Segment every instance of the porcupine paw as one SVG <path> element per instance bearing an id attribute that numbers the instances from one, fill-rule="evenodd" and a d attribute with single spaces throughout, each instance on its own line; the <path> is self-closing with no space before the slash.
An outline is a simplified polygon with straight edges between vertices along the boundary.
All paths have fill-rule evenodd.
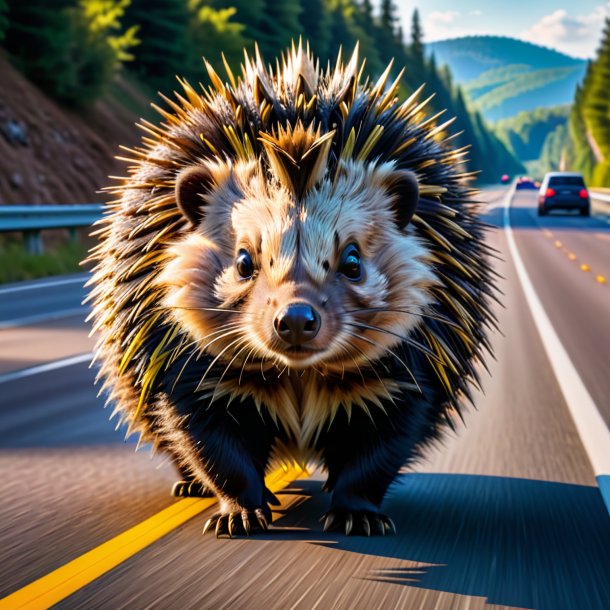
<path id="1" fill-rule="evenodd" d="M 172 488 L 171 495 L 174 497 L 180 497 L 184 498 L 191 497 L 197 497 L 202 498 L 213 497 L 215 494 L 201 483 L 193 480 L 180 480 L 175 483 Z"/>
<path id="2" fill-rule="evenodd" d="M 231 538 L 234 536 L 244 535 L 248 536 L 254 533 L 264 532 L 268 529 L 271 518 L 271 510 L 267 507 L 261 508 L 250 511 L 246 509 L 236 510 L 224 513 L 218 512 L 211 516 L 205 524 L 203 530 L 203 534 L 209 531 L 214 531 L 216 538 L 227 536 Z"/>
<path id="3" fill-rule="evenodd" d="M 375 535 L 385 535 L 389 532 L 396 534 L 396 528 L 391 518 L 384 514 L 378 512 L 366 510 L 358 510 L 352 511 L 332 509 L 320 519 L 324 522 L 324 531 L 338 531 L 343 532 L 347 535 L 364 535 L 368 536 Z"/>

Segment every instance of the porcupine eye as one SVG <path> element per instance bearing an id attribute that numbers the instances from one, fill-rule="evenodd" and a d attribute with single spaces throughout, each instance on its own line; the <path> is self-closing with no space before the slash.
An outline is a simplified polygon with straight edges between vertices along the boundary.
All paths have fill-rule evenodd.
<path id="1" fill-rule="evenodd" d="M 249 254 L 245 249 L 241 249 L 238 253 L 238 255 L 235 262 L 236 268 L 240 276 L 244 279 L 251 278 L 254 272 L 254 268 L 252 260 Z"/>
<path id="2" fill-rule="evenodd" d="M 352 281 L 358 281 L 362 279 L 362 265 L 359 250 L 355 244 L 350 244 L 344 249 L 341 259 L 339 270 L 345 277 Z"/>

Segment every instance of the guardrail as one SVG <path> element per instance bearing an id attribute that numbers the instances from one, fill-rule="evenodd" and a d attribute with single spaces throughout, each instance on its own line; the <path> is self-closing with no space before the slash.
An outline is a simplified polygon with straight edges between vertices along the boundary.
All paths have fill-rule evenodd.
<path id="1" fill-rule="evenodd" d="M 597 192 L 594 190 L 590 190 L 590 194 L 591 198 L 596 199 L 603 202 L 610 203 L 610 194 Z"/>
<path id="2" fill-rule="evenodd" d="M 89 226 L 102 217 L 104 206 L 100 204 L 80 204 L 76 205 L 14 205 L 0 206 L 0 232 L 23 232 L 27 249 L 31 253 L 38 254 L 42 252 L 42 242 L 40 234 L 42 230 L 62 228 L 67 228 L 70 232 L 71 239 L 76 239 L 76 228 Z"/>

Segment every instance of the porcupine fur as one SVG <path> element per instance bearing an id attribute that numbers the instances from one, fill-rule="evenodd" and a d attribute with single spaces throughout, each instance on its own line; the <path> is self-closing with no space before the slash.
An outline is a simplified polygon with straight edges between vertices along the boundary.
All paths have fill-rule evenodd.
<path id="1" fill-rule="evenodd" d="M 161 126 L 143 122 L 143 146 L 129 152 L 129 174 L 111 189 L 117 194 L 97 232 L 100 241 L 90 256 L 96 264 L 91 295 L 102 386 L 122 423 L 174 459 L 182 477 L 173 493 L 184 496 L 213 492 L 219 499 L 219 511 L 208 523 L 220 534 L 250 533 L 252 527 L 266 529 L 274 496 L 265 487 L 264 475 L 276 461 L 319 464 L 329 473 L 325 488 L 333 494 L 325 526 L 349 532 L 383 533 L 394 526 L 379 510 L 386 491 L 400 470 L 455 421 L 489 347 L 485 331 L 495 323 L 488 304 L 494 296 L 494 280 L 473 191 L 463 167 L 465 149 L 453 149 L 448 125 L 426 115 L 420 89 L 400 104 L 396 95 L 399 79 L 388 85 L 391 64 L 375 84 L 363 79 L 357 48 L 349 62 L 322 69 L 299 43 L 273 68 L 246 54 L 240 79 L 227 68 L 227 83 L 207 64 L 211 85 L 199 93 L 182 80 L 183 93 L 170 100 Z"/>

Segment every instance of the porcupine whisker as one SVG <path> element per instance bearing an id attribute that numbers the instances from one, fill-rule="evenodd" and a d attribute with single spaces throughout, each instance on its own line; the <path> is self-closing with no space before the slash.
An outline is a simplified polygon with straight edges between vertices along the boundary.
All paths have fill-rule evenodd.
<path id="1" fill-rule="evenodd" d="M 440 363 L 438 356 L 431 350 L 422 344 L 408 337 L 380 327 L 359 322 L 348 322 L 345 324 L 362 329 L 366 329 L 386 334 L 400 339 L 409 345 L 409 346 L 434 359 Z"/>
<path id="2" fill-rule="evenodd" d="M 247 362 L 250 356 L 255 352 L 256 348 L 254 346 L 246 356 L 243 363 L 241 368 L 240 373 L 238 380 L 238 385 L 241 385 L 241 381 L 244 370 Z"/>
<path id="3" fill-rule="evenodd" d="M 359 309 L 349 310 L 344 313 L 348 314 L 359 313 L 404 313 L 419 317 L 427 318 L 435 320 L 455 328 L 459 328 L 459 325 L 443 315 L 418 312 L 406 309 L 380 308 L 361 308 Z"/>
<path id="4" fill-rule="evenodd" d="M 200 353 L 202 353 L 211 345 L 218 341 L 238 333 L 241 333 L 241 325 L 235 327 L 228 330 L 222 334 L 216 337 L 211 341 L 210 341 L 200 348 Z"/>
<path id="5" fill-rule="evenodd" d="M 230 309 L 217 308 L 197 307 L 188 307 L 174 306 L 172 305 L 171 309 L 181 310 L 188 311 L 201 311 L 214 312 L 234 314 L 243 315 L 258 315 L 258 312 L 252 312 Z M 158 308 L 161 309 L 166 309 L 164 308 Z"/>
<path id="6" fill-rule="evenodd" d="M 385 384 L 383 380 L 382 380 L 373 364 L 366 354 L 359 348 L 355 344 L 350 343 L 350 348 L 357 350 L 367 361 L 369 364 L 370 368 L 374 373 L 379 381 L 382 385 L 390 401 L 395 405 L 395 401 L 392 395 Z M 353 336 L 359 337 L 357 335 L 350 333 L 352 337 Z M 356 365 L 356 362 L 352 355 L 352 359 Z M 388 372 L 390 371 L 385 367 Z"/>
<path id="7" fill-rule="evenodd" d="M 361 350 L 358 346 L 352 343 L 348 343 L 349 347 L 358 351 L 368 362 L 371 368 L 375 370 L 374 364 L 368 357 L 365 352 Z M 378 363 L 384 368 L 386 373 L 390 374 L 390 370 L 389 370 L 388 366 L 381 361 Z M 360 335 L 356 335 L 353 331 L 349 330 L 348 332 L 348 336 L 360 338 Z"/>
<path id="8" fill-rule="evenodd" d="M 382 346 L 382 349 L 390 354 L 400 362 L 403 366 L 413 381 L 419 392 L 422 393 L 422 391 L 413 373 L 403 359 L 399 357 L 396 353 L 389 348 Z M 362 335 L 359 335 L 355 333 L 350 333 L 353 337 L 364 341 L 376 347 L 379 347 L 379 344 L 373 341 Z"/>
<path id="9" fill-rule="evenodd" d="M 357 362 L 353 356 L 349 351 L 346 346 L 341 346 L 341 350 L 345 352 L 351 359 L 354 363 L 362 380 L 363 386 L 364 387 L 366 387 L 366 382 L 363 374 Z M 345 370 L 343 366 L 343 371 Z"/>
<path id="10" fill-rule="evenodd" d="M 238 357 L 248 346 L 248 341 L 245 337 L 242 341 L 242 346 L 238 350 L 233 357 L 226 366 L 217 382 L 210 404 L 214 402 L 216 395 L 217 391 L 225 376 L 228 371 L 233 363 Z"/>
<path id="11" fill-rule="evenodd" d="M 206 346 L 202 348 L 192 351 L 185 362 L 178 374 L 172 386 L 172 394 L 178 382 L 181 378 L 185 370 L 192 358 L 197 354 L 197 360 L 201 355 Z M 214 335 L 225 332 L 229 328 L 237 328 L 239 324 L 235 323 L 230 323 L 222 326 L 222 328 L 207 334 L 204 336 L 204 340 Z M 183 349 L 185 350 L 193 346 L 198 345 L 199 340 L 194 340 Z"/>
<path id="12" fill-rule="evenodd" d="M 219 360 L 224 353 L 234 345 L 244 340 L 245 339 L 241 336 L 235 340 L 231 342 L 221 350 L 217 356 L 211 362 L 206 369 L 196 389 L 196 391 L 200 389 L 207 375 L 212 368 L 215 363 Z"/>

